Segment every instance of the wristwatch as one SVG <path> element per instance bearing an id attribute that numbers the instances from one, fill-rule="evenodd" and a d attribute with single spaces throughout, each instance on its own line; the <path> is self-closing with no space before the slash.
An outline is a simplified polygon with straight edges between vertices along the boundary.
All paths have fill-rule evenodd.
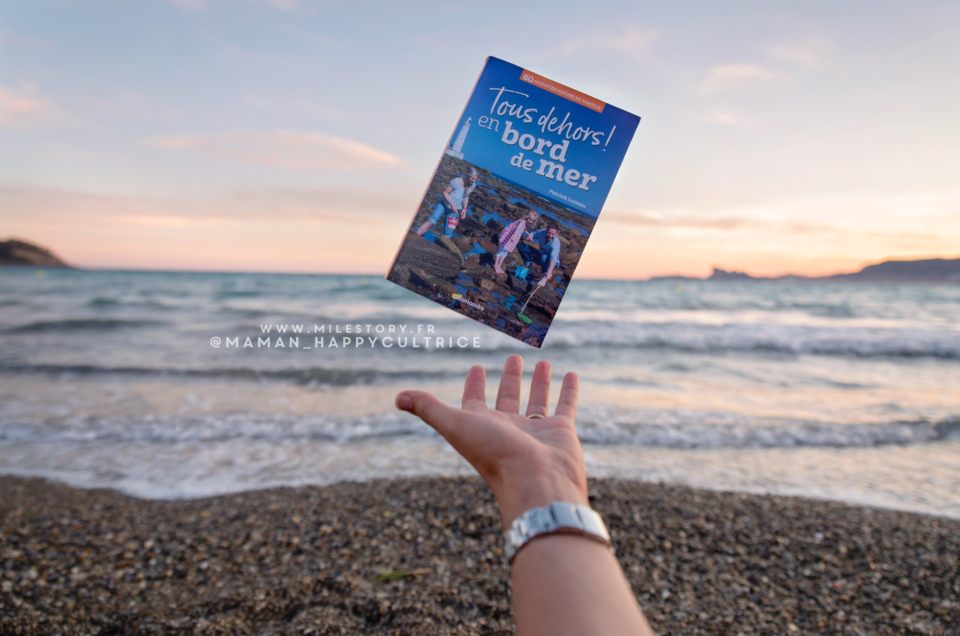
<path id="1" fill-rule="evenodd" d="M 554 502 L 547 506 L 528 510 L 515 520 L 505 534 L 505 554 L 508 564 L 512 563 L 517 551 L 533 538 L 544 535 L 561 533 L 583 536 L 610 546 L 610 536 L 599 514 L 586 506 L 563 502 Z"/>

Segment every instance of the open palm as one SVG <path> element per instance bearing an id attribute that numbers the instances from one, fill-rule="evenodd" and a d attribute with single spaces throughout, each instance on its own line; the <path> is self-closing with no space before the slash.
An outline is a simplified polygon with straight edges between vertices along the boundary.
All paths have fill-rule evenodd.
<path id="1" fill-rule="evenodd" d="M 542 361 L 536 365 L 525 415 L 519 415 L 523 358 L 515 354 L 506 360 L 494 410 L 489 409 L 485 402 L 485 370 L 479 366 L 472 367 L 466 377 L 461 410 L 448 406 L 431 394 L 423 391 L 404 391 L 397 396 L 397 408 L 414 413 L 436 430 L 474 467 L 492 489 L 500 505 L 504 523 L 508 526 L 516 516 L 528 509 L 558 501 L 587 504 L 587 494 L 584 461 L 575 426 L 579 380 L 575 373 L 568 373 L 564 378 L 555 414 L 549 416 L 549 392 L 552 368 L 549 362 Z"/>

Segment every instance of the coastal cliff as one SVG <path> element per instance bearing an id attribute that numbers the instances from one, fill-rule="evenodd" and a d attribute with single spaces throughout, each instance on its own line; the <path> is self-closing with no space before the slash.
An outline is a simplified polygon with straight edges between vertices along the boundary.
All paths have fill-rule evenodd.
<path id="1" fill-rule="evenodd" d="M 776 277 L 755 277 L 743 272 L 729 271 L 715 266 L 711 275 L 704 279 L 694 277 L 674 276 L 653 277 L 649 280 L 685 280 L 692 281 L 699 280 L 735 282 L 752 281 L 774 281 L 795 282 L 802 281 L 825 282 L 845 282 L 888 283 L 892 284 L 909 283 L 960 284 L 960 258 L 954 259 L 890 260 L 867 266 L 856 272 L 819 277 L 809 277 L 790 274 Z"/>
<path id="2" fill-rule="evenodd" d="M 70 267 L 52 252 L 42 247 L 20 240 L 11 238 L 5 241 L 0 241 L 0 265 L 15 265 L 60 268 L 66 268 Z"/>

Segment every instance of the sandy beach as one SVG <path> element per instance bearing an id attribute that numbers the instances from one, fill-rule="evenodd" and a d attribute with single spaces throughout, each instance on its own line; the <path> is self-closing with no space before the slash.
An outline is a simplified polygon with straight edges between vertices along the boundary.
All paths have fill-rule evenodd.
<path id="1" fill-rule="evenodd" d="M 206 499 L 168 502 L 140 500 L 106 490 L 81 490 L 37 479 L 0 477 L 3 573 L 0 600 L 0 632 L 18 634 L 510 634 L 513 630 L 497 509 L 484 483 L 471 478 L 421 478 L 256 491 Z M 657 634 L 716 633 L 953 634 L 960 623 L 960 584 L 957 577 L 960 548 L 960 521 L 804 499 L 701 491 L 684 487 L 613 480 L 591 482 L 592 503 L 608 523 L 621 564 Z"/>

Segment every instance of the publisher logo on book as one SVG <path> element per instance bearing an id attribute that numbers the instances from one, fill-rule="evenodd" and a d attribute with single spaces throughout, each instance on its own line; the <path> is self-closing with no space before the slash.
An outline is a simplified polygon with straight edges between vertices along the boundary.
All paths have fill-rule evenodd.
<path id="1" fill-rule="evenodd" d="M 485 307 L 469 300 L 464 297 L 463 294 L 457 293 L 451 295 L 452 299 L 457 301 L 460 303 L 468 305 L 472 307 L 481 311 L 485 311 Z"/>

